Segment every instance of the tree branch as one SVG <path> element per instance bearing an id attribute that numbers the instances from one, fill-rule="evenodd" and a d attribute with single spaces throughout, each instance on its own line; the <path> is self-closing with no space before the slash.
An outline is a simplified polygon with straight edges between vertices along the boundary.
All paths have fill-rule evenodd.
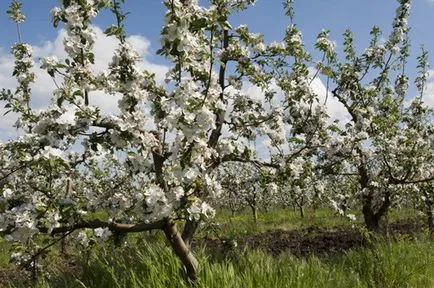
<path id="1" fill-rule="evenodd" d="M 248 159 L 237 156 L 235 156 L 227 155 L 222 158 L 221 157 L 221 162 L 230 162 L 230 161 L 246 163 L 251 163 L 257 166 L 261 166 L 273 168 L 278 169 L 282 166 L 276 163 L 265 162 L 255 159 Z"/>
<path id="2" fill-rule="evenodd" d="M 216 127 L 211 133 L 210 137 L 208 141 L 208 145 L 213 148 L 217 145 L 219 137 L 220 137 L 223 124 L 224 120 L 225 111 L 223 110 L 218 110 L 214 113 L 216 114 L 216 118 L 215 123 L 216 123 Z M 224 59 L 223 58 L 222 63 L 220 66 L 219 75 L 219 84 L 222 90 L 220 94 L 220 98 L 223 102 L 224 95 L 225 79 L 226 66 L 228 61 L 228 59 Z M 224 30 L 223 33 L 223 49 L 227 49 L 229 45 L 229 39 L 228 30 Z"/>
<path id="3" fill-rule="evenodd" d="M 102 221 L 97 219 L 77 223 L 73 225 L 58 227 L 56 227 L 50 230 L 48 227 L 38 227 L 39 231 L 43 233 L 48 233 L 52 235 L 69 232 L 75 230 L 88 228 L 92 229 L 101 228 L 108 228 L 110 231 L 127 233 L 132 232 L 140 232 L 158 229 L 163 229 L 165 224 L 165 220 L 161 220 L 149 223 L 126 224 L 106 221 Z"/>

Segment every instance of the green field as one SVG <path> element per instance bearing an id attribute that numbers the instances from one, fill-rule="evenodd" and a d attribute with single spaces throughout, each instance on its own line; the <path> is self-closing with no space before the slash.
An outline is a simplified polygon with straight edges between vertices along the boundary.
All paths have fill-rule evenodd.
<path id="1" fill-rule="evenodd" d="M 252 221 L 248 209 L 232 217 L 229 211 L 219 211 L 215 222 L 204 225 L 198 234 L 194 247 L 201 265 L 200 278 L 194 283 L 188 282 L 183 275 L 181 265 L 165 242 L 164 236 L 158 232 L 130 236 L 123 238 L 116 244 L 112 241 L 103 245 L 96 245 L 88 251 L 80 251 L 71 246 L 66 249 L 66 254 L 61 256 L 58 246 L 43 260 L 47 265 L 43 273 L 39 273 L 36 287 L 288 287 L 422 287 L 434 287 L 434 241 L 430 240 L 423 228 L 416 233 L 402 233 L 398 231 L 388 238 L 384 236 L 372 238 L 366 245 L 350 248 L 343 251 L 332 251 L 325 253 L 303 255 L 297 258 L 289 251 L 273 254 L 259 247 L 268 247 L 266 235 L 279 231 L 283 233 L 294 231 L 309 240 L 315 237 L 323 237 L 321 233 L 352 230 L 357 231 L 361 226 L 361 222 L 351 222 L 325 209 L 306 211 L 306 217 L 302 220 L 295 211 L 276 209 L 269 212 L 260 214 L 257 225 Z M 16 271 L 8 262 L 8 243 L 0 242 L 1 249 L 0 264 L 2 268 L 0 274 L 0 283 L 7 287 L 29 287 L 24 272 Z M 416 217 L 411 210 L 393 211 L 388 219 L 392 223 L 403 221 L 414 221 Z M 253 242 L 242 243 L 248 239 L 258 239 L 259 249 L 250 246 Z M 204 247 L 210 241 L 220 245 L 216 248 L 208 245 Z"/>

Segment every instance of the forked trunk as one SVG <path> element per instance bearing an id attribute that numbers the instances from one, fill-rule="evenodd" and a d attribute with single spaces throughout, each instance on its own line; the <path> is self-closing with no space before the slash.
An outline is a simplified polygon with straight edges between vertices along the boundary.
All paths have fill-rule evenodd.
<path id="1" fill-rule="evenodd" d="M 374 209 L 373 195 L 367 195 L 364 199 L 363 207 L 362 210 L 366 227 L 370 231 L 375 232 L 379 232 L 380 228 L 380 221 L 382 217 L 388 213 L 389 208 L 391 204 L 390 197 L 390 192 L 386 191 L 384 195 L 384 199 L 378 209 Z"/>
<path id="2" fill-rule="evenodd" d="M 199 264 L 196 258 L 192 252 L 189 246 L 184 241 L 181 235 L 178 230 L 175 222 L 170 220 L 169 220 L 164 230 L 166 237 L 174 251 L 181 261 L 183 263 L 187 277 L 191 280 L 197 279 L 198 273 Z"/>
<path id="3" fill-rule="evenodd" d="M 193 240 L 193 237 L 196 231 L 198 226 L 198 222 L 189 220 L 187 220 L 184 226 L 183 231 L 181 236 L 187 248 L 190 248 Z"/>

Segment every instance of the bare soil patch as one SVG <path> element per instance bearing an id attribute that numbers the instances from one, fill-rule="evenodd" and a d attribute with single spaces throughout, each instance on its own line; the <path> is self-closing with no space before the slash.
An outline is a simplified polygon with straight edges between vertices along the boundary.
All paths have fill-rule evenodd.
<path id="1" fill-rule="evenodd" d="M 313 226 L 305 229 L 295 230 L 272 230 L 261 233 L 240 236 L 238 239 L 218 239 L 205 237 L 196 241 L 195 245 L 200 247 L 204 246 L 207 252 L 213 256 L 223 256 L 235 249 L 253 249 L 265 251 L 274 256 L 276 256 L 284 252 L 288 252 L 298 257 L 307 257 L 311 255 L 321 255 L 329 253 L 339 252 L 358 247 L 370 245 L 371 241 L 367 241 L 365 237 L 361 231 L 355 228 L 347 227 L 338 227 L 331 229 L 327 229 Z M 386 230 L 385 226 L 378 237 L 389 237 L 394 239 L 404 235 L 411 237 L 422 230 L 423 225 L 420 221 L 413 219 L 405 219 L 390 224 Z"/>

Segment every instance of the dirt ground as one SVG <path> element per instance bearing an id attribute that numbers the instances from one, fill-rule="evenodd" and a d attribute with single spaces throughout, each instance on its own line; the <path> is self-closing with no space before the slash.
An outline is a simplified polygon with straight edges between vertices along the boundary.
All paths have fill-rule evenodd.
<path id="1" fill-rule="evenodd" d="M 205 246 L 205 248 L 212 256 L 222 256 L 234 249 L 236 244 L 237 249 L 256 249 L 264 251 L 276 256 L 284 252 L 288 252 L 293 254 L 298 257 L 306 257 L 310 255 L 319 255 L 347 250 L 352 248 L 369 245 L 369 243 L 358 229 L 354 228 L 344 228 L 326 229 L 318 227 L 310 227 L 306 229 L 296 230 L 278 230 L 268 231 L 261 233 L 241 236 L 237 239 L 222 239 L 208 238 L 198 239 L 195 244 L 198 246 Z M 422 227 L 422 223 L 412 219 L 408 219 L 390 224 L 388 230 L 383 230 L 379 236 L 395 238 L 401 235 L 412 235 L 421 231 Z"/>

